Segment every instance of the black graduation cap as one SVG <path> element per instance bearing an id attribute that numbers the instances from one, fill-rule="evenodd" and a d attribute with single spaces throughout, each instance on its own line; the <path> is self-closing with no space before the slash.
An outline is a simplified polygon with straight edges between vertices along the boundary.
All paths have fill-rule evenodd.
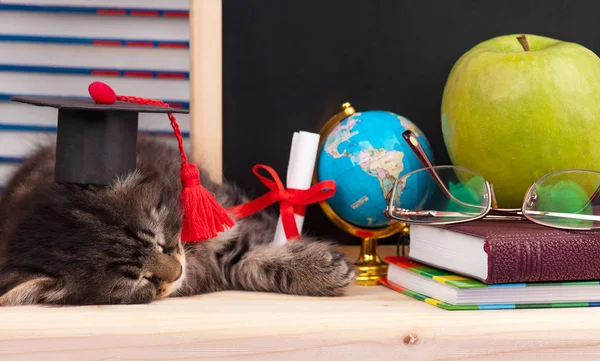
<path id="1" fill-rule="evenodd" d="M 93 99 L 60 97 L 32 96 L 13 96 L 11 100 L 38 106 L 46 106 L 58 109 L 58 128 L 57 133 L 55 177 L 56 181 L 83 184 L 108 185 L 118 176 L 128 173 L 136 168 L 136 142 L 138 134 L 138 121 L 139 113 L 188 113 L 188 110 L 166 106 L 147 105 L 116 101 L 111 104 L 98 104 Z"/>
<path id="2" fill-rule="evenodd" d="M 212 238 L 234 224 L 227 211 L 219 204 L 214 195 L 201 185 L 199 170 L 196 165 L 188 162 L 183 146 L 182 135 L 173 113 L 188 113 L 188 110 L 171 107 L 161 101 L 130 96 L 117 95 L 111 87 L 101 82 L 92 82 L 88 88 L 91 98 L 85 99 L 62 97 L 28 96 L 14 96 L 11 100 L 39 106 L 48 106 L 58 109 L 58 123 L 55 174 L 55 181 L 82 184 L 108 185 L 116 178 L 136 169 L 136 152 L 139 113 L 167 113 L 178 142 L 181 158 L 180 178 L 182 186 L 180 201 L 183 216 L 181 235 L 182 242 L 196 242 Z"/>

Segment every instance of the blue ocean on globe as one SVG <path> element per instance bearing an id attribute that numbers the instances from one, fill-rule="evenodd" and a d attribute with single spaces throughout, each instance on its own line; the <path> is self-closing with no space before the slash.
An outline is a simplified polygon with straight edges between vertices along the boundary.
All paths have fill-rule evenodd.
<path id="1" fill-rule="evenodd" d="M 383 213 L 386 207 L 386 197 L 398 177 L 417 169 L 423 168 L 422 164 L 402 137 L 404 130 L 411 129 L 416 135 L 423 148 L 433 162 L 433 156 L 429 143 L 419 128 L 407 118 L 391 112 L 374 110 L 355 113 L 341 121 L 330 133 L 323 142 L 317 166 L 317 180 L 335 180 L 337 187 L 336 193 L 326 201 L 338 215 L 349 223 L 366 228 L 381 228 L 391 224 Z M 427 179 L 420 180 L 416 178 L 411 180 L 399 200 L 403 208 L 412 208 L 423 202 L 422 195 L 430 192 L 424 191 L 415 191 L 415 187 L 430 186 L 431 181 Z"/>

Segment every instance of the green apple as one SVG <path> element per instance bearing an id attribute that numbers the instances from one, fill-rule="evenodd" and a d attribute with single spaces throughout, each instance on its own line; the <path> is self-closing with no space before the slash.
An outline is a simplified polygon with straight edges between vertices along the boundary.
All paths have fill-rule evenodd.
<path id="1" fill-rule="evenodd" d="M 497 37 L 480 43 L 464 54 L 453 66 L 444 89 L 441 112 L 444 141 L 453 164 L 473 169 L 493 184 L 500 208 L 520 208 L 527 188 L 543 175 L 556 170 L 574 168 L 600 170 L 600 60 L 596 54 L 581 45 L 540 36 L 515 34 Z"/>

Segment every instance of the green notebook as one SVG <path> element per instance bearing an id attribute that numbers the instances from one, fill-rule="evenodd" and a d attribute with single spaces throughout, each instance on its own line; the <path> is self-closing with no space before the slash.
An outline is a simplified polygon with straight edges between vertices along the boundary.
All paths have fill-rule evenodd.
<path id="1" fill-rule="evenodd" d="M 389 265 L 387 278 L 382 279 L 380 283 L 394 290 L 416 299 L 447 310 L 480 310 L 503 309 L 542 308 L 588 307 L 600 306 L 600 282 L 596 280 L 592 281 L 557 282 L 494 284 L 488 285 L 478 280 L 465 277 L 443 270 L 427 266 L 411 260 L 406 257 L 385 257 Z"/>

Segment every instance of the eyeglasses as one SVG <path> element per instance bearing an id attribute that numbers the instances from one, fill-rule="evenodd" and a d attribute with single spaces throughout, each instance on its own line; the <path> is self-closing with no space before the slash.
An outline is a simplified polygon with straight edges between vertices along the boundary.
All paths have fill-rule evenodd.
<path id="1" fill-rule="evenodd" d="M 600 229 L 600 172 L 583 169 L 571 169 L 556 171 L 543 176 L 530 186 L 525 195 L 520 209 L 502 209 L 498 208 L 492 184 L 475 171 L 464 167 L 447 165 L 433 166 L 414 133 L 408 129 L 402 135 L 424 167 L 401 176 L 394 183 L 387 196 L 387 207 L 384 213 L 389 219 L 408 223 L 437 225 L 461 223 L 486 218 L 528 220 L 541 225 L 562 229 L 577 230 Z"/>

